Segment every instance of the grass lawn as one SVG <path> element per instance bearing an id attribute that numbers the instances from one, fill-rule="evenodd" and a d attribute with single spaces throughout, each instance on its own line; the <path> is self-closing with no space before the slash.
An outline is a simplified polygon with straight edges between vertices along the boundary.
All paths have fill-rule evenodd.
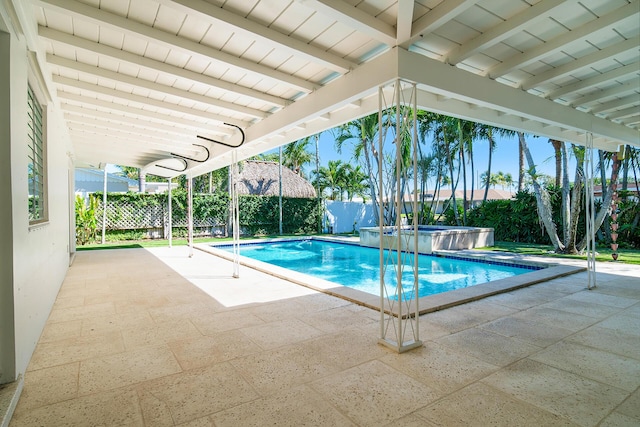
<path id="1" fill-rule="evenodd" d="M 520 243 L 506 242 L 495 242 L 495 246 L 491 247 L 479 248 L 478 249 L 503 252 L 510 252 L 529 255 L 541 255 L 555 257 L 586 259 L 586 255 L 577 255 L 555 254 L 552 246 L 544 245 Z M 619 248 L 618 253 L 619 255 L 618 262 L 640 265 L 640 250 L 634 249 L 625 249 Z M 612 261 L 611 252 L 611 248 L 599 247 L 596 250 L 597 253 L 596 258 L 597 261 Z"/>

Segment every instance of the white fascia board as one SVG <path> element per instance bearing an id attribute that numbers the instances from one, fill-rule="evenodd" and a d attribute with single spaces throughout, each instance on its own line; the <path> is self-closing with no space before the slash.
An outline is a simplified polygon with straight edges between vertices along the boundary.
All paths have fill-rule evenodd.
<path id="1" fill-rule="evenodd" d="M 418 83 L 419 89 L 439 95 L 522 118 L 529 121 L 540 122 L 545 125 L 582 132 L 591 132 L 622 144 L 640 145 L 640 135 L 637 131 L 627 127 L 525 92 L 458 68 L 405 50 L 398 50 L 399 77 Z M 529 132 L 526 126 L 521 126 L 521 130 Z M 576 140 L 575 143 L 585 143 Z"/>

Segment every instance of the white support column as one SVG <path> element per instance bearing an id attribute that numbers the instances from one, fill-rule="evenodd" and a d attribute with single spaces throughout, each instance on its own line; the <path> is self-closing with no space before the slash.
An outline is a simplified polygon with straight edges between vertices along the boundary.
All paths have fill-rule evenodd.
<path id="1" fill-rule="evenodd" d="M 235 149 L 232 152 L 231 175 L 231 181 L 229 186 L 231 194 L 232 225 L 233 239 L 233 278 L 239 278 L 239 259 L 240 251 L 239 238 L 240 234 L 239 223 L 239 202 L 237 190 L 238 165 L 237 160 L 237 153 Z"/>
<path id="2" fill-rule="evenodd" d="M 187 174 L 187 194 L 188 202 L 187 206 L 188 228 L 188 236 L 189 258 L 193 257 L 193 195 L 193 184 L 191 174 Z"/>
<path id="3" fill-rule="evenodd" d="M 594 192 L 594 185 L 593 181 L 594 175 L 594 162 L 593 133 L 588 133 L 586 137 L 586 147 L 584 167 L 585 180 L 586 184 L 585 191 L 585 210 L 587 245 L 586 249 L 587 257 L 587 271 L 588 275 L 587 288 L 592 289 L 596 287 L 595 234 L 595 215 Z"/>
<path id="4" fill-rule="evenodd" d="M 103 184 L 103 212 L 102 225 L 101 244 L 105 244 L 106 238 L 106 228 L 107 206 L 107 199 L 108 181 L 107 164 L 104 165 Z"/>
<path id="5" fill-rule="evenodd" d="M 422 346 L 419 336 L 419 329 L 417 223 L 417 197 L 414 190 L 417 186 L 417 176 L 415 172 L 417 165 L 417 123 L 416 119 L 417 103 L 417 91 L 415 83 L 398 79 L 388 85 L 379 88 L 379 112 L 378 187 L 380 204 L 379 219 L 380 247 L 380 343 L 393 349 L 400 353 Z M 411 224 L 403 225 L 402 214 L 412 214 Z M 389 154 L 395 155 L 395 161 L 390 164 L 385 164 L 385 156 Z M 405 207 L 406 201 L 410 201 L 411 213 Z M 392 88 L 393 94 L 387 102 L 387 97 Z"/>
<path id="6" fill-rule="evenodd" d="M 172 190 L 171 183 L 172 179 L 168 177 L 168 237 L 168 245 L 170 249 L 172 246 Z"/>

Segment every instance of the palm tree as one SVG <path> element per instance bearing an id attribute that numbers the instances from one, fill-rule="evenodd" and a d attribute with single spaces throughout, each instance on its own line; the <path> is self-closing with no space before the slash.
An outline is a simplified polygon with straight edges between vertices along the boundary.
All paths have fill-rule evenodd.
<path id="1" fill-rule="evenodd" d="M 287 145 L 283 151 L 283 165 L 294 171 L 297 174 L 304 177 L 302 167 L 306 164 L 312 162 L 312 154 L 307 149 L 311 142 L 311 137 L 309 136 L 291 143 Z"/>
<path id="2" fill-rule="evenodd" d="M 523 144 L 525 144 L 525 137 L 523 132 L 517 132 L 519 143 L 519 163 L 518 188 L 518 192 L 524 191 L 525 172 L 524 157 L 524 153 Z"/>
<path id="3" fill-rule="evenodd" d="M 329 194 L 328 198 L 331 200 L 338 200 L 338 198 L 342 199 L 342 195 L 345 185 L 345 176 L 349 165 L 345 164 L 340 160 L 332 160 L 328 162 L 327 167 L 319 167 L 316 178 L 316 186 L 324 193 L 328 188 Z"/>
<path id="4" fill-rule="evenodd" d="M 553 146 L 555 159 L 555 186 L 559 189 L 561 185 L 562 173 L 562 148 L 563 142 L 558 140 L 553 139 L 549 139 L 549 143 Z"/>
<path id="5" fill-rule="evenodd" d="M 362 170 L 360 165 L 353 167 L 347 164 L 343 175 L 344 181 L 344 190 L 346 193 L 348 201 L 352 201 L 354 196 L 359 196 L 365 199 L 367 192 L 367 175 Z"/>

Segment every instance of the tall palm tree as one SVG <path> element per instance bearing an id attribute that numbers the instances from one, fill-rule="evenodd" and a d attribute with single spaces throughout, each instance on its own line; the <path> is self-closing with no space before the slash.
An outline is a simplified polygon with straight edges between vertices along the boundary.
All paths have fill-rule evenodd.
<path id="1" fill-rule="evenodd" d="M 305 164 L 312 162 L 312 154 L 307 150 L 311 142 L 311 136 L 289 143 L 283 151 L 283 165 L 290 169 L 300 176 L 305 177 L 302 168 Z"/>

